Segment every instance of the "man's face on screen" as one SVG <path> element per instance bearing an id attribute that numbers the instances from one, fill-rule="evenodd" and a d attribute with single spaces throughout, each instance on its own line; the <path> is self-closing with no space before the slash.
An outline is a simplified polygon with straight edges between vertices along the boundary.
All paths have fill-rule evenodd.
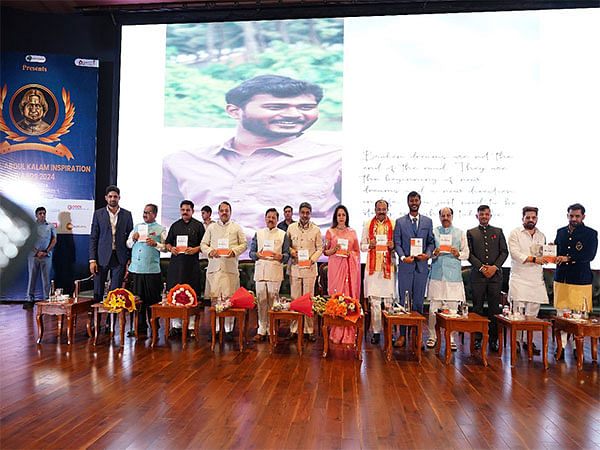
<path id="1" fill-rule="evenodd" d="M 253 97 L 241 111 L 241 123 L 244 128 L 255 135 L 270 138 L 281 138 L 298 135 L 315 123 L 318 118 L 318 104 L 312 94 L 306 94 L 295 97 L 280 98 L 267 94 L 258 94 Z"/>

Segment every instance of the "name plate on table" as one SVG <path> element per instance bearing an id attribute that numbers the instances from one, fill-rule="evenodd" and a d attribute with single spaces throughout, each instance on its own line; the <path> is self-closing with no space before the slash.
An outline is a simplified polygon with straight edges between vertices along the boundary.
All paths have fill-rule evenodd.
<path id="1" fill-rule="evenodd" d="M 263 243 L 263 247 L 262 252 L 264 257 L 269 259 L 273 258 L 275 253 L 274 248 L 274 240 L 265 240 Z"/>
<path id="2" fill-rule="evenodd" d="M 439 249 L 440 247 L 440 252 L 445 253 L 449 253 L 452 247 L 452 235 L 450 234 L 440 234 L 439 239 L 440 244 Z"/>
<path id="3" fill-rule="evenodd" d="M 542 250 L 542 256 L 548 261 L 552 263 L 554 263 L 556 259 L 557 255 L 557 246 L 555 245 L 543 245 Z"/>
<path id="4" fill-rule="evenodd" d="M 311 262 L 309 258 L 309 251 L 305 249 L 302 249 L 298 250 L 298 265 L 301 267 L 309 267 L 311 266 Z"/>
<path id="5" fill-rule="evenodd" d="M 388 250 L 388 240 L 387 235 L 385 235 L 377 234 L 376 236 L 375 234 L 376 246 L 376 251 L 379 252 L 384 252 Z"/>
<path id="6" fill-rule="evenodd" d="M 411 238 L 410 255 L 411 256 L 416 256 L 423 253 L 423 239 L 421 238 Z"/>
<path id="7" fill-rule="evenodd" d="M 217 253 L 219 257 L 227 257 L 229 254 L 229 239 L 227 238 L 222 238 L 217 240 Z"/>
<path id="8" fill-rule="evenodd" d="M 145 242 L 148 237 L 148 225 L 146 224 L 141 224 L 143 225 L 139 225 L 137 231 L 139 235 L 138 240 L 140 242 Z"/>
<path id="9" fill-rule="evenodd" d="M 348 240 L 346 239 L 339 239 L 338 238 L 337 243 L 340 247 L 341 248 L 336 251 L 336 255 L 344 257 L 348 257 L 349 252 L 348 249 Z"/>
<path id="10" fill-rule="evenodd" d="M 186 235 L 177 235 L 176 238 L 176 247 L 179 252 L 183 252 L 187 249 L 188 245 L 188 236 Z"/>

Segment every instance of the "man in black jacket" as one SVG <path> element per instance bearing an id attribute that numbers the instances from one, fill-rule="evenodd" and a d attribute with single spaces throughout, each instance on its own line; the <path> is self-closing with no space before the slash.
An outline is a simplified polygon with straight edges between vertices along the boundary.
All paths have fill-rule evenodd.
<path id="1" fill-rule="evenodd" d="M 483 301 L 487 298 L 488 308 L 490 350 L 498 351 L 497 334 L 497 322 L 493 315 L 501 313 L 502 264 L 507 260 L 508 253 L 507 244 L 502 229 L 488 225 L 492 214 L 488 205 L 480 205 L 477 210 L 477 217 L 479 221 L 479 227 L 468 230 L 467 237 L 470 253 L 469 260 L 472 266 L 471 275 L 471 282 L 474 307 L 473 312 L 483 316 Z M 481 335 L 477 335 L 475 345 L 476 350 L 481 348 Z"/>

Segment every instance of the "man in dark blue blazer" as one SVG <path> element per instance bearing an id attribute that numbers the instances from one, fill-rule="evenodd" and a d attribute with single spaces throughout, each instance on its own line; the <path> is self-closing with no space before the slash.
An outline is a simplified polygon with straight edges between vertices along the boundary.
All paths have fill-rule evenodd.
<path id="1" fill-rule="evenodd" d="M 423 304 L 428 276 L 428 260 L 431 256 L 434 249 L 433 225 L 431 219 L 418 213 L 421 203 L 421 197 L 419 193 L 413 191 L 408 194 L 407 199 L 409 210 L 408 214 L 396 220 L 394 231 L 394 239 L 395 249 L 399 257 L 398 270 L 398 291 L 400 303 L 404 304 L 405 293 L 408 292 L 412 301 L 412 309 L 423 314 Z M 411 255 L 411 241 L 414 237 L 422 239 L 422 247 L 419 254 Z M 402 347 L 405 343 L 405 327 L 400 327 L 400 336 L 394 345 Z"/>
<path id="2" fill-rule="evenodd" d="M 119 207 L 120 191 L 117 186 L 111 185 L 106 188 L 105 198 L 107 206 L 99 209 L 94 212 L 91 228 L 89 248 L 89 256 L 90 272 L 95 275 L 94 280 L 94 297 L 96 301 L 101 301 L 104 294 L 104 287 L 109 271 L 111 279 L 110 284 L 110 291 L 122 286 L 127 264 L 130 258 L 130 250 L 126 244 L 129 234 L 133 228 L 132 215 L 129 211 Z"/>

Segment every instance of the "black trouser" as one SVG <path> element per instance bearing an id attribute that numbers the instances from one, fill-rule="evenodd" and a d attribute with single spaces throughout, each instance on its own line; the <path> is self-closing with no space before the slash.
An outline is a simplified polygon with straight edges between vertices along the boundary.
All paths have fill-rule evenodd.
<path id="1" fill-rule="evenodd" d="M 114 250 L 107 266 L 101 266 L 98 262 L 98 272 L 94 278 L 94 298 L 96 302 L 102 302 L 104 295 L 108 293 L 105 291 L 105 285 L 109 272 L 111 277 L 109 291 L 122 287 L 123 282 L 126 269 L 126 264 L 120 264 Z M 110 322 L 110 314 L 107 314 L 106 321 L 107 326 Z"/>
<path id="2" fill-rule="evenodd" d="M 157 303 L 161 300 L 161 273 L 147 274 L 129 273 L 133 276 L 132 285 L 134 294 L 140 297 L 142 303 L 139 315 L 138 322 L 139 330 L 146 331 L 151 320 L 151 311 L 150 306 Z"/>
<path id="3" fill-rule="evenodd" d="M 501 297 L 502 279 L 498 280 L 479 280 L 471 282 L 472 294 L 474 307 L 473 308 L 473 312 L 483 316 L 483 308 L 484 300 L 487 299 L 488 307 L 488 312 L 487 316 L 490 320 L 489 327 L 489 338 L 490 342 L 496 342 L 498 337 L 498 331 L 496 318 L 494 316 L 501 313 L 502 309 L 501 304 Z M 477 339 L 481 339 L 480 335 Z"/>

